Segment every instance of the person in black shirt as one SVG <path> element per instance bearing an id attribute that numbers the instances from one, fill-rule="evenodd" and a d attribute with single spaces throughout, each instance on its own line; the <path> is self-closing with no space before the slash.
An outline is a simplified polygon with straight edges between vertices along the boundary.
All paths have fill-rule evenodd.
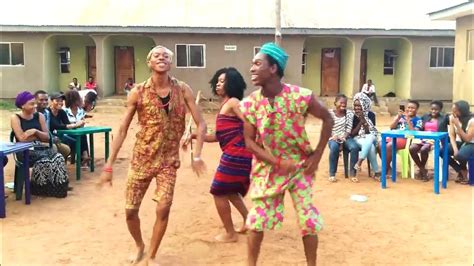
<path id="1" fill-rule="evenodd" d="M 64 94 L 60 93 L 54 93 L 50 96 L 51 102 L 50 107 L 47 109 L 50 115 L 49 127 L 51 132 L 55 135 L 57 130 L 72 129 L 80 127 L 84 125 L 84 121 L 82 120 L 75 123 L 70 123 L 68 117 L 66 113 L 62 108 L 65 98 Z M 56 143 L 59 152 L 66 158 L 70 154 L 72 149 L 73 149 L 74 143 L 73 139 L 66 136 L 63 140 L 66 144 L 62 143 Z"/>

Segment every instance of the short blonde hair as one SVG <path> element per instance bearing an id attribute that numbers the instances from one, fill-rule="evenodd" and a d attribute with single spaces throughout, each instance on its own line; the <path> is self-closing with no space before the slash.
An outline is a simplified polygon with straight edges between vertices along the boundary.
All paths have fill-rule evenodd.
<path id="1" fill-rule="evenodd" d="M 145 61 L 149 62 L 154 51 L 160 49 L 160 48 L 164 49 L 167 54 L 169 54 L 171 62 L 173 61 L 173 58 L 174 54 L 170 49 L 166 47 L 161 45 L 156 45 L 158 46 L 153 47 L 150 51 L 147 56 L 147 60 Z"/>

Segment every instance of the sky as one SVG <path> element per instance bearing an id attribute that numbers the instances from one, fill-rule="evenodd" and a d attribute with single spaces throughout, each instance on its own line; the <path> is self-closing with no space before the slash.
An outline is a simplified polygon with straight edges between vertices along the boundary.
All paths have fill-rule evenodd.
<path id="1" fill-rule="evenodd" d="M 0 25 L 78 25 L 101 26 L 105 25 L 120 26 L 168 26 L 191 27 L 274 27 L 275 21 L 274 0 L 73 0 L 3 0 L 2 5 L 2 11 L 9 10 L 11 12 L 2 12 L 0 19 Z M 465 0 L 326 0 L 282 0 L 282 27 L 311 28 L 348 28 L 409 29 L 455 29 L 455 23 L 451 21 L 431 21 L 427 13 L 465 2 Z"/>

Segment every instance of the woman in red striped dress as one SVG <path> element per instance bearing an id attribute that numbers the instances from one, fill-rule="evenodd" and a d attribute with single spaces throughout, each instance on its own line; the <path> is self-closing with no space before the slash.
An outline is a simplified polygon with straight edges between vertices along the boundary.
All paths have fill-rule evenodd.
<path id="1" fill-rule="evenodd" d="M 219 69 L 214 75 L 210 82 L 213 93 L 221 98 L 222 102 L 219 113 L 216 120 L 216 130 L 215 134 L 208 134 L 205 138 L 205 142 L 219 142 L 221 148 L 223 152 L 220 162 L 211 185 L 210 192 L 214 197 L 215 204 L 220 217 L 223 223 L 226 233 L 217 235 L 215 239 L 220 242 L 234 242 L 238 240 L 237 233 L 245 233 L 245 222 L 248 212 L 243 200 L 249 189 L 252 158 L 252 154 L 246 150 L 243 134 L 243 116 L 239 109 L 240 101 L 243 97 L 243 93 L 246 88 L 246 84 L 240 73 L 233 67 Z M 237 209 L 242 216 L 243 224 L 240 229 L 234 229 L 231 213 L 230 202 Z"/>

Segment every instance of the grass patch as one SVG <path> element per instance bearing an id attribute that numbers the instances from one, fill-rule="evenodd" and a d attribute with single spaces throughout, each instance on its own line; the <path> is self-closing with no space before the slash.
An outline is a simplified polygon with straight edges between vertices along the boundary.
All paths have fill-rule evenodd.
<path id="1" fill-rule="evenodd" d="M 0 99 L 0 110 L 15 110 L 17 109 L 14 103 L 14 100 Z"/>

